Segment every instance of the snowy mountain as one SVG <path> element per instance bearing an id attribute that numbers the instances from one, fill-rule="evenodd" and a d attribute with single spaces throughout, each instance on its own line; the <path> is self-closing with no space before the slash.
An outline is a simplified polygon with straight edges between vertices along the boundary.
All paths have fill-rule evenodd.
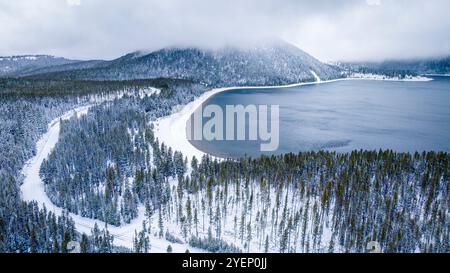
<path id="1" fill-rule="evenodd" d="M 29 72 L 49 67 L 68 64 L 79 62 L 80 61 L 71 60 L 63 58 L 46 55 L 23 55 L 19 56 L 8 56 L 0 57 L 0 76 L 16 76 L 31 73 Z"/>
<path id="2" fill-rule="evenodd" d="M 271 85 L 295 83 L 316 80 L 315 73 L 323 80 L 341 77 L 340 69 L 323 63 L 296 47 L 284 42 L 275 42 L 277 43 L 265 44 L 250 48 L 228 47 L 214 50 L 195 48 L 166 48 L 149 53 L 141 52 L 134 52 L 111 61 L 100 62 L 89 68 L 78 69 L 62 72 L 42 74 L 38 77 L 45 77 L 63 79 L 114 80 L 157 78 L 161 77 L 187 79 L 215 86 L 252 85 Z"/>

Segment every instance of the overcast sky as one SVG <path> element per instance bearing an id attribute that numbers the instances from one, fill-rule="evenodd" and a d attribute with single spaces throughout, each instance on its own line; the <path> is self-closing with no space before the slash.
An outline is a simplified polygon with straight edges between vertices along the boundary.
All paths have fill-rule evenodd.
<path id="1" fill-rule="evenodd" d="M 323 61 L 352 60 L 375 60 L 450 55 L 450 0 L 316 0 L 312 1 L 292 0 L 72 0 L 0 0 L 0 55 L 29 54 L 42 53 L 81 59 L 97 58 L 111 59 L 135 50 L 152 50 L 167 46 L 188 46 L 219 47 L 225 45 L 246 45 L 271 37 L 279 37 L 293 43 Z"/>

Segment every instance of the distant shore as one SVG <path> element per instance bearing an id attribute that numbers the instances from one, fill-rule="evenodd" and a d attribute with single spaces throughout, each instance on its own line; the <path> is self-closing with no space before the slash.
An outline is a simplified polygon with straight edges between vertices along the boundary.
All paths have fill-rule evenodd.
<path id="1" fill-rule="evenodd" d="M 450 74 L 424 74 L 424 76 L 433 77 L 450 77 Z"/>
<path id="2" fill-rule="evenodd" d="M 318 78 L 313 82 L 308 82 L 276 86 L 242 86 L 232 87 L 216 88 L 206 92 L 193 101 L 183 106 L 179 106 L 171 115 L 160 118 L 153 123 L 155 126 L 154 133 L 156 138 L 158 138 L 160 142 L 163 142 L 174 151 L 180 151 L 190 161 L 194 155 L 199 160 L 205 153 L 197 148 L 187 139 L 186 128 L 187 123 L 194 111 L 212 96 L 222 92 L 239 89 L 256 89 L 279 88 L 285 88 L 319 84 L 323 84 L 341 81 L 354 80 L 368 80 L 391 81 L 430 81 L 434 79 L 419 76 L 417 77 L 404 79 L 386 78 L 371 78 L 367 77 L 363 78 L 351 77 L 323 81 Z"/>

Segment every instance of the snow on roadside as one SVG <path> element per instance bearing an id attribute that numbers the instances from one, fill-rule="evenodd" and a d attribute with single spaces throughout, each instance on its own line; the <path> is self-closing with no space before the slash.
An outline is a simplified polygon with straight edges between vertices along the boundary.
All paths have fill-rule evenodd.
<path id="1" fill-rule="evenodd" d="M 51 211 L 57 216 L 62 215 L 64 209 L 53 204 L 45 192 L 44 184 L 39 174 L 41 165 L 45 159 L 49 156 L 59 139 L 60 127 L 61 120 L 66 120 L 76 115 L 78 117 L 85 115 L 94 104 L 91 104 L 73 109 L 50 122 L 48 126 L 48 131 L 37 141 L 36 155 L 25 163 L 22 173 L 24 176 L 24 180 L 21 186 L 21 196 L 24 201 L 36 201 L 40 208 L 46 207 L 47 211 Z M 135 231 L 139 232 L 142 228 L 144 220 L 148 220 L 145 216 L 145 209 L 143 205 L 138 206 L 138 216 L 129 223 L 118 227 L 109 225 L 102 221 L 84 217 L 70 212 L 69 215 L 74 221 L 77 232 L 89 234 L 96 224 L 101 229 L 106 226 L 111 235 L 114 237 L 114 245 L 121 246 L 131 249 L 133 248 L 133 239 L 135 235 Z M 192 252 L 204 252 L 203 250 L 190 247 L 186 244 L 178 244 L 169 242 L 166 240 L 153 236 L 149 236 L 151 247 L 149 252 L 166 252 L 168 244 L 172 246 L 173 252 L 185 252 L 187 248 Z M 152 223 L 156 221 L 156 219 L 152 219 Z M 155 227 L 156 223 L 151 224 Z"/>
<path id="2" fill-rule="evenodd" d="M 186 125 L 194 111 L 210 97 L 221 92 L 237 89 L 251 89 L 284 88 L 327 83 L 348 80 L 360 80 L 364 78 L 344 78 L 326 81 L 322 81 L 317 77 L 317 82 L 312 82 L 295 84 L 280 86 L 261 86 L 239 87 L 217 88 L 204 93 L 200 97 L 184 106 L 174 108 L 175 112 L 168 116 L 161 118 L 154 122 L 155 127 L 154 132 L 157 138 L 175 151 L 180 151 L 190 159 L 194 156 L 201 158 L 205 153 L 199 150 L 195 147 L 187 140 L 186 131 Z M 25 177 L 23 185 L 21 186 L 22 198 L 26 201 L 37 201 L 41 208 L 44 204 L 48 210 L 53 212 L 57 215 L 62 215 L 63 209 L 53 204 L 45 192 L 44 185 L 39 175 L 40 166 L 45 158 L 47 158 L 58 141 L 60 129 L 60 117 L 50 122 L 48 131 L 41 137 L 37 143 L 37 151 L 36 156 L 27 161 L 22 171 Z M 114 244 L 118 246 L 123 246 L 129 248 L 133 248 L 133 239 L 135 232 L 141 231 L 143 221 L 146 220 L 144 207 L 139 205 L 138 212 L 138 217 L 134 219 L 128 224 L 117 227 L 108 225 L 108 229 L 110 233 L 114 238 Z M 166 252 L 167 247 L 170 243 L 174 252 L 183 252 L 188 249 L 192 252 L 204 252 L 199 249 L 194 249 L 185 244 L 176 244 L 152 235 L 150 238 L 151 247 L 150 252 Z M 105 227 L 105 223 L 101 221 L 79 216 L 70 212 L 69 214 L 74 220 L 77 231 L 89 234 L 96 224 L 101 228 Z M 67 119 L 75 115 L 80 116 L 86 113 L 92 105 L 77 108 L 64 114 L 61 119 Z M 158 93 L 157 89 L 143 92 L 144 96 L 149 94 Z M 177 229 L 176 224 L 164 223 L 168 224 L 171 232 Z M 157 227 L 157 219 L 152 219 L 151 228 Z M 226 227 L 225 232 L 229 231 L 232 227 Z M 312 75 L 316 74 L 311 70 Z"/>

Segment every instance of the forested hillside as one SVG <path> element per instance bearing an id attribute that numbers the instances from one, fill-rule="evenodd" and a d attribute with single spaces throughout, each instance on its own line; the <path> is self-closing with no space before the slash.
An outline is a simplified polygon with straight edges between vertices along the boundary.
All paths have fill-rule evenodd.
<path id="1" fill-rule="evenodd" d="M 26 74 L 36 70 L 54 66 L 69 64 L 78 62 L 78 61 L 66 59 L 64 58 L 45 55 L 25 55 L 21 56 L 0 56 L 0 77 L 13 76 L 22 74 Z"/>
<path id="2" fill-rule="evenodd" d="M 149 87 L 156 87 L 168 94 L 175 91 L 175 87 L 185 88 L 192 83 L 183 81 L 159 79 L 155 80 L 122 82 L 89 82 L 81 81 L 75 82 L 47 80 L 35 81 L 16 79 L 0 79 L 0 222 L 0 252 L 64 252 L 69 241 L 75 239 L 82 242 L 82 251 L 99 252 L 113 252 L 112 238 L 101 226 L 89 235 L 82 235 L 75 231 L 73 221 L 66 216 L 57 217 L 51 212 L 38 208 L 36 203 L 28 203 L 21 201 L 20 191 L 19 187 L 22 180 L 22 175 L 20 171 L 27 160 L 35 154 L 35 147 L 37 139 L 47 130 L 47 124 L 53 119 L 78 105 L 97 103 L 139 91 Z"/>
<path id="3" fill-rule="evenodd" d="M 445 74 L 450 74 L 450 57 L 445 57 L 441 58 L 422 59 L 402 60 L 389 60 L 381 62 L 348 62 L 340 63 L 338 66 L 347 71 L 352 72 L 370 74 L 377 74 L 391 76 L 419 75 L 428 74 L 436 74 L 440 75 Z"/>
<path id="4" fill-rule="evenodd" d="M 135 252 L 148 252 L 156 240 L 213 252 L 364 252 L 368 241 L 379 241 L 384 252 L 450 252 L 449 206 L 450 202 L 449 164 L 450 154 L 443 152 L 397 153 L 393 151 L 355 151 L 348 153 L 317 151 L 268 157 L 219 160 L 206 156 L 202 158 L 188 158 L 164 144 L 164 139 L 155 139 L 153 124 L 157 118 L 169 115 L 214 86 L 253 85 L 272 85 L 316 81 L 315 73 L 323 80 L 341 77 L 341 69 L 324 64 L 291 45 L 283 43 L 249 49 L 226 48 L 218 50 L 207 50 L 192 48 L 168 48 L 153 52 L 136 52 L 112 61 L 71 62 L 33 68 L 22 67 L 15 78 L 0 78 L 0 252 L 66 252 L 68 241 L 79 241 L 83 252 L 132 251 L 114 246 L 114 238 L 104 226 L 96 226 L 90 234 L 79 234 L 68 212 L 58 216 L 33 202 L 23 202 L 20 195 L 24 164 L 36 154 L 36 142 L 47 129 L 49 122 L 75 107 L 91 105 L 87 114 L 60 121 L 59 141 L 40 167 L 40 176 L 44 183 L 45 192 L 53 203 L 71 213 L 106 222 L 112 228 L 145 219 L 140 230 L 136 230 L 133 242 Z M 393 76 L 400 70 L 392 70 Z M 401 70 L 406 75 L 410 70 Z"/>
<path id="5" fill-rule="evenodd" d="M 217 161 L 208 157 L 188 160 L 180 153 L 172 150 L 154 138 L 150 121 L 161 115 L 166 115 L 174 105 L 190 100 L 172 92 L 166 99 L 156 95 L 142 100 L 131 97 L 98 107 L 82 118 L 69 120 L 63 124 L 61 140 L 41 170 L 46 186 L 46 191 L 54 202 L 76 213 L 104 220 L 113 225 L 126 223 L 136 216 L 137 207 L 142 206 L 146 209 L 147 220 L 135 243 L 135 249 L 141 251 L 151 247 L 152 237 L 165 237 L 168 241 L 182 242 L 211 251 L 290 252 L 364 252 L 367 242 L 374 240 L 380 242 L 383 252 L 449 252 L 448 204 L 450 199 L 449 168 L 450 155 L 443 152 L 435 152 L 408 154 L 389 151 L 356 151 L 351 153 L 313 152 L 249 159 Z M 185 90 L 183 94 L 196 95 L 191 91 Z M 147 115 L 142 115 L 142 109 L 146 109 Z"/>
<path id="6" fill-rule="evenodd" d="M 48 160 L 42 165 L 41 174 L 46 185 L 46 190 L 54 203 L 78 214 L 92 218 L 99 219 L 114 225 L 130 222 L 137 214 L 138 199 L 134 180 L 135 176 L 143 176 L 143 172 L 150 172 L 153 159 L 152 149 L 154 145 L 153 134 L 150 128 L 150 121 L 162 116 L 170 114 L 174 106 L 185 104 L 201 94 L 205 90 L 202 85 L 179 85 L 168 91 L 163 91 L 161 94 L 143 98 L 135 97 L 126 97 L 111 104 L 103 104 L 94 108 L 85 116 L 67 121 L 62 123 L 60 140 Z M 158 169 L 152 178 L 151 186 L 157 193 L 165 193 L 164 185 L 166 181 L 161 177 L 167 177 L 173 170 L 167 166 L 160 166 L 164 163 L 156 160 L 155 164 Z M 155 207 L 163 200 L 160 196 L 152 200 Z M 172 150 L 163 149 L 163 154 L 167 153 L 172 157 Z"/>
<path id="7" fill-rule="evenodd" d="M 321 79 L 326 80 L 338 78 L 342 76 L 339 68 L 325 64 L 321 62 L 295 46 L 281 41 L 263 44 L 250 48 L 243 49 L 234 47 L 227 47 L 215 50 L 196 48 L 166 48 L 152 52 L 136 52 L 128 54 L 112 61 L 98 63 L 89 68 L 75 68 L 71 70 L 50 73 L 50 69 L 34 73 L 36 78 L 53 78 L 71 80 L 122 80 L 156 78 L 160 77 L 169 78 L 186 79 L 207 84 L 211 86 L 277 85 L 297 83 L 302 82 L 315 81 L 316 79 L 311 71 L 317 74 Z"/>

